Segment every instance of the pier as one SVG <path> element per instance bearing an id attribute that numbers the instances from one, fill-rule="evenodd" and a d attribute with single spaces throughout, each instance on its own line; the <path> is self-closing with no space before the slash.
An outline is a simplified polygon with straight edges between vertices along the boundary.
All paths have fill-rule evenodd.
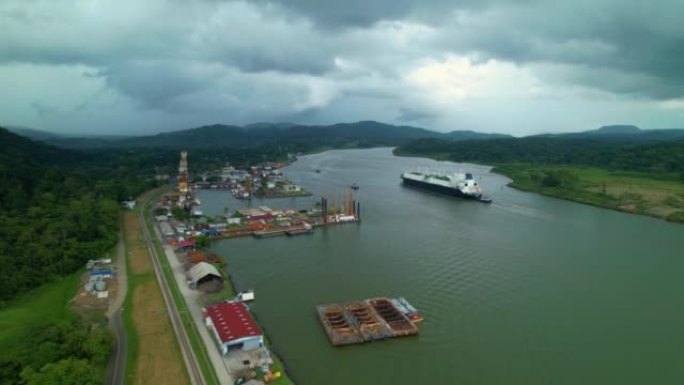
<path id="1" fill-rule="evenodd" d="M 375 298 L 338 304 L 317 305 L 316 310 L 319 319 L 332 345 L 336 346 L 356 344 L 385 339 L 419 334 L 418 327 L 398 309 L 394 305 L 388 297 Z"/>

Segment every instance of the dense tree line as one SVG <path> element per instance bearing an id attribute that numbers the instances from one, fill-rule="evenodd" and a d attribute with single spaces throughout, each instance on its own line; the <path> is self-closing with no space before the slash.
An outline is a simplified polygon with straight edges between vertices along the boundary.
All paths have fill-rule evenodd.
<path id="1" fill-rule="evenodd" d="M 132 189 L 122 192 L 113 188 L 121 182 L 106 175 L 86 172 L 77 165 L 87 164 L 88 157 L 80 153 L 53 148 L 10 133 L 0 128 L 0 223 L 0 304 L 55 277 L 70 273 L 82 266 L 88 259 L 100 257 L 115 245 L 119 226 L 119 199 L 128 194 L 135 196 L 146 187 L 144 182 L 137 185 Z"/>
<path id="2" fill-rule="evenodd" d="M 457 142 L 431 139 L 418 140 L 398 148 L 395 152 L 400 155 L 423 155 L 458 162 L 477 162 L 491 164 L 516 163 L 585 165 L 617 170 L 625 170 L 658 173 L 678 173 L 684 178 L 684 141 L 636 143 L 632 142 L 608 141 L 588 138 L 578 139 L 539 137 L 520 138 Z"/>
<path id="3" fill-rule="evenodd" d="M 102 383 L 103 372 L 111 351 L 112 336 L 108 329 L 100 325 L 90 326 L 79 320 L 75 319 L 45 326 L 26 328 L 20 338 L 21 344 L 9 352 L 1 352 L 0 357 L 0 383 L 7 384 L 44 385 L 52 384 L 77 385 L 93 385 Z"/>

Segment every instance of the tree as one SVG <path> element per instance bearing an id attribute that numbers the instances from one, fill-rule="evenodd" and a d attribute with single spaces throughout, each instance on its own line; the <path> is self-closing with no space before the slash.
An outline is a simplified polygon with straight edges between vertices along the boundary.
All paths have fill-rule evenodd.
<path id="1" fill-rule="evenodd" d="M 87 361 L 82 359 L 68 358 L 54 363 L 45 364 L 38 372 L 30 366 L 24 369 L 21 373 L 21 377 L 26 385 L 98 385 L 103 383 L 98 370 Z"/>
<path id="2" fill-rule="evenodd" d="M 195 247 L 198 249 L 204 249 L 208 248 L 211 244 L 211 240 L 209 237 L 202 235 L 195 237 Z"/>

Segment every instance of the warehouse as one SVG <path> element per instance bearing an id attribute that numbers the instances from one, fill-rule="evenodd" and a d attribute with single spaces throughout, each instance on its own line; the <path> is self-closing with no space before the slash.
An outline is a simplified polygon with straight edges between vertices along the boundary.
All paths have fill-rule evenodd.
<path id="1" fill-rule="evenodd" d="M 207 293 L 217 292 L 223 289 L 223 278 L 222 276 L 215 266 L 206 262 L 199 262 L 187 271 L 187 275 L 190 288 L 200 290 Z"/>
<path id="2" fill-rule="evenodd" d="M 226 302 L 211 306 L 203 310 L 204 315 L 207 328 L 212 331 L 220 350 L 223 355 L 227 355 L 231 349 L 240 349 L 246 351 L 257 349 L 264 346 L 263 335 L 261 331 L 252 317 L 246 305 L 239 302 Z"/>

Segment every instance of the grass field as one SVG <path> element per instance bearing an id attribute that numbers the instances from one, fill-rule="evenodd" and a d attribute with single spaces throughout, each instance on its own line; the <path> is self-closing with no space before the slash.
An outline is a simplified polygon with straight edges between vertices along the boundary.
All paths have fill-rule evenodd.
<path id="1" fill-rule="evenodd" d="M 145 243 L 141 241 L 141 226 L 136 212 L 131 211 L 124 213 L 124 220 L 129 288 L 124 307 L 124 325 L 126 329 L 128 341 L 128 352 L 125 381 L 130 384 L 188 384 L 189 380 L 173 330 L 169 321 L 162 295 L 154 274 Z"/>
<path id="2" fill-rule="evenodd" d="M 669 175 L 665 174 L 655 175 L 644 173 L 613 171 L 592 167 L 568 166 L 534 166 L 526 164 L 505 164 L 496 166 L 493 171 L 508 176 L 513 180 L 511 186 L 519 189 L 541 193 L 545 195 L 627 212 L 652 216 L 678 222 L 684 222 L 684 185 L 676 175 Z M 558 186 L 549 186 L 544 183 L 545 177 L 548 173 L 559 171 L 566 172 L 575 178 L 571 182 Z"/>
<path id="3" fill-rule="evenodd" d="M 145 202 L 145 224 L 152 235 L 152 240 L 157 253 L 160 257 L 160 262 L 164 274 L 169 285 L 171 295 L 180 313 L 180 317 L 182 321 L 191 345 L 204 376 L 205 380 L 208 384 L 219 384 L 219 380 L 214 370 L 207 352 L 207 348 L 202 340 L 196 325 L 181 293 L 176 283 L 176 281 L 165 253 L 156 236 L 150 213 L 150 207 L 152 202 L 158 199 L 162 192 L 158 192 Z"/>
<path id="4" fill-rule="evenodd" d="M 38 326 L 78 317 L 67 305 L 76 292 L 79 285 L 79 277 L 83 271 L 79 271 L 70 275 L 63 277 L 44 285 L 29 293 L 13 300 L 0 310 L 0 352 L 10 351 L 12 347 L 18 343 L 21 336 L 21 331 L 28 327 Z"/>

